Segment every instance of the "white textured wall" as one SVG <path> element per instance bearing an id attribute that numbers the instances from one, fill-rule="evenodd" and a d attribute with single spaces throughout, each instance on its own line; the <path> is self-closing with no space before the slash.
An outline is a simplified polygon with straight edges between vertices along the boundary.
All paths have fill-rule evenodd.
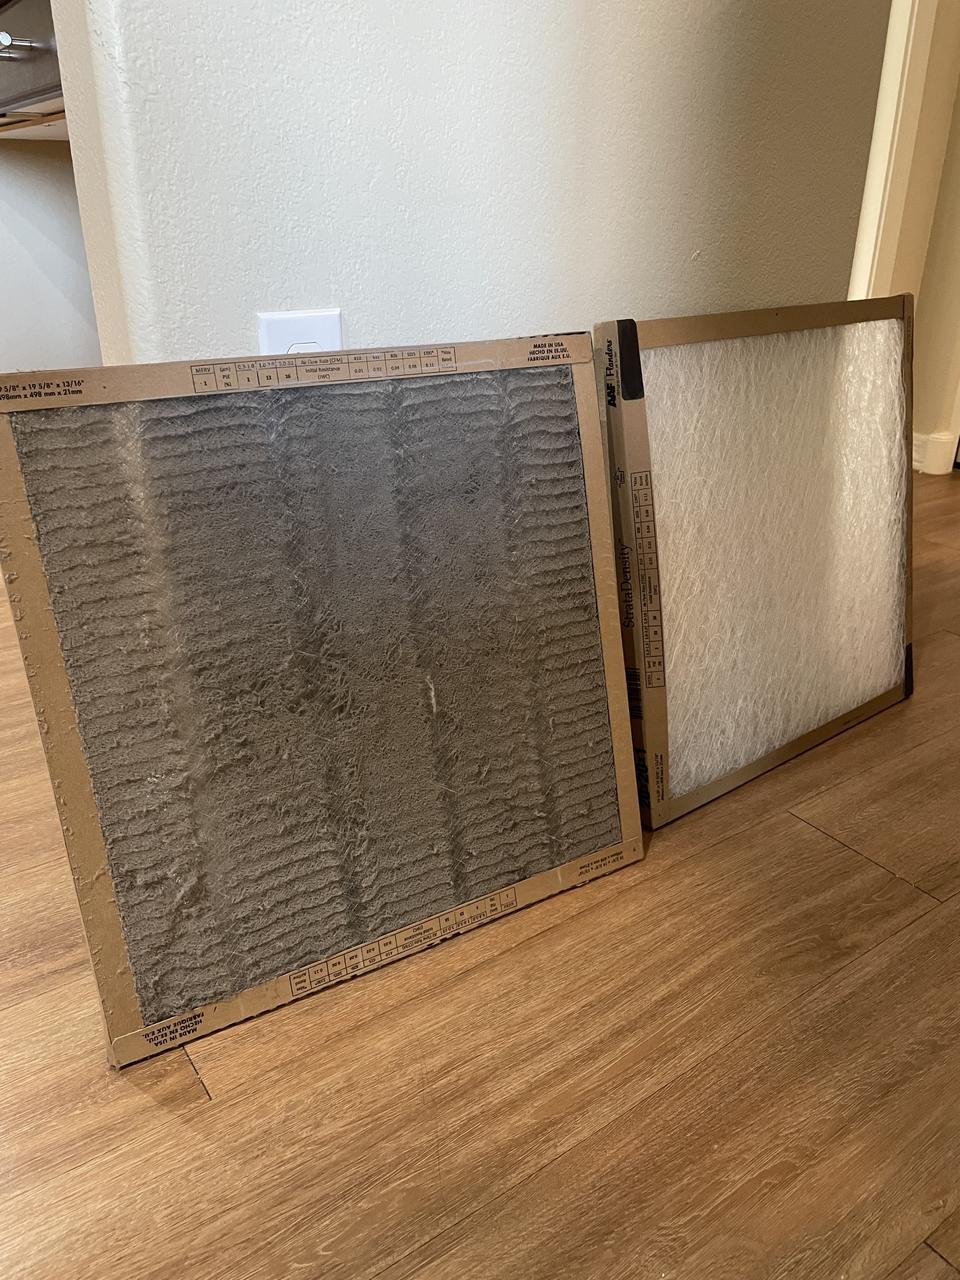
<path id="1" fill-rule="evenodd" d="M 0 371 L 99 365 L 100 355 L 68 144 L 22 142 L 0 141 Z"/>
<path id="2" fill-rule="evenodd" d="M 349 345 L 579 328 L 615 313 L 659 314 L 846 296 L 889 8 L 883 0 L 465 0 L 439 5 L 420 0 L 280 0 L 272 5 L 243 0 L 225 6 L 206 0 L 53 0 L 104 354 L 109 361 L 254 351 L 256 310 L 341 305 Z"/>

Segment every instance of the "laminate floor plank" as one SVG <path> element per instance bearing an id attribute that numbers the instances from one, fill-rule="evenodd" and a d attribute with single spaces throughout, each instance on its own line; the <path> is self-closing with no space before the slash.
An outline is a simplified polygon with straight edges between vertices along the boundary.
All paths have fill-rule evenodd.
<path id="1" fill-rule="evenodd" d="M 929 539 L 924 535 L 914 540 L 914 575 L 913 579 L 914 621 L 914 640 L 942 629 L 960 632 L 960 555 L 955 547 Z"/>
<path id="2" fill-rule="evenodd" d="M 795 814 L 942 901 L 960 891 L 960 731 L 954 730 L 931 739 L 896 758 L 845 781 L 809 801 L 793 807 Z"/>
<path id="3" fill-rule="evenodd" d="M 7 785 L 7 775 L 0 773 L 0 803 L 4 824 L 4 834 L 0 839 L 4 870 L 15 886 L 35 867 L 44 864 L 67 867 L 67 858 L 53 794 L 45 771 L 40 773 L 41 765 L 36 761 L 29 771 L 24 771 L 23 785 Z"/>
<path id="4" fill-rule="evenodd" d="M 956 1280 L 960 1274 L 941 1256 L 924 1244 L 913 1250 L 905 1260 L 885 1277 L 885 1280 Z"/>
<path id="5" fill-rule="evenodd" d="M 41 862 L 58 862 L 66 859 L 52 790 L 47 773 L 39 734 L 6 595 L 0 595 L 0 808 L 5 819 L 0 839 L 6 873 L 14 880 L 23 872 Z"/>
<path id="6" fill-rule="evenodd" d="M 60 862 L 44 862 L 28 869 L 0 894 L 0 1009 L 15 1005 L 64 981 L 74 978 L 90 967 L 70 871 L 65 858 Z"/>
<path id="7" fill-rule="evenodd" d="M 68 982 L 63 982 L 0 1013 L 0 1158 L 6 1176 L 0 1194 L 42 1189 L 53 1175 L 74 1178 L 93 1157 L 133 1142 L 149 1123 L 165 1127 L 185 1117 L 192 1108 L 210 1105 L 204 1088 L 182 1048 L 119 1073 L 108 1066 L 104 1052 L 104 1035 L 93 976 L 86 971 Z M 96 1210 L 97 1190 L 91 1187 L 90 1210 Z"/>
<path id="8" fill-rule="evenodd" d="M 473 1216 L 434 1238 L 383 1273 L 385 1277 L 522 1277 L 527 1280 L 588 1275 L 764 1280 L 801 1275 L 812 1280 L 871 1280 L 885 1274 L 960 1202 L 960 1109 L 957 1105 L 960 1054 L 960 901 L 938 907 L 796 1001 L 786 1016 L 778 1012 L 566 1154 Z"/>
<path id="9" fill-rule="evenodd" d="M 932 900 L 796 819 L 783 815 L 714 849 L 708 861 L 689 859 L 512 948 L 406 1003 L 377 1012 L 375 990 L 391 969 L 341 988 L 340 1003 L 304 1001 L 299 1019 L 273 1020 L 290 1053 L 270 1064 L 258 1033 L 246 1045 L 238 1027 L 227 1049 L 212 1039 L 189 1048 L 214 1101 L 181 1120 L 139 1124 L 125 1145 L 84 1164 L 82 1176 L 54 1176 L 40 1189 L 13 1196 L 0 1210 L 0 1257 L 4 1276 L 46 1277 L 69 1244 L 77 1279 L 117 1275 L 233 1277 L 272 1275 L 369 1276 L 557 1160 L 699 1063 L 765 1016 L 781 1016 L 791 1002 L 933 908 Z M 1 1224 L 27 1219 L 38 1224 L 27 1240 Z"/>
<path id="10" fill-rule="evenodd" d="M 939 1225 L 929 1236 L 929 1243 L 934 1249 L 960 1271 L 960 1213 L 954 1213 Z"/>
<path id="11" fill-rule="evenodd" d="M 960 471 L 953 471 L 947 475 L 915 477 L 914 527 L 922 532 L 924 537 L 960 551 L 960 523 L 957 519 L 957 507 L 960 502 Z"/>

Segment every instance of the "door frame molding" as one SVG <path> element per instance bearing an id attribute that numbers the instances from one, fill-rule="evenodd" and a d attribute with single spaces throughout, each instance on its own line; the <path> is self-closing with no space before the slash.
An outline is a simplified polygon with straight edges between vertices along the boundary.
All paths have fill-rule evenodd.
<path id="1" fill-rule="evenodd" d="M 938 40 L 949 34 L 941 29 L 956 19 L 957 0 L 892 0 L 874 126 L 848 294 L 851 298 L 891 295 L 897 274 L 908 271 L 917 278 L 896 282 L 903 291 L 916 292 L 935 210 L 937 192 L 949 131 L 959 69 L 954 56 L 938 56 Z M 907 238 L 918 244 L 912 264 L 901 261 Z"/>

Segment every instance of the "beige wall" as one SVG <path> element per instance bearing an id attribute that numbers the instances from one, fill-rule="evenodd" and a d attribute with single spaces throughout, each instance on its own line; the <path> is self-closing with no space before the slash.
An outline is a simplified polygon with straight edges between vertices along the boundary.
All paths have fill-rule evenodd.
<path id="1" fill-rule="evenodd" d="M 455 1 L 439 6 L 420 0 L 280 0 L 268 10 L 256 2 L 121 5 L 112 0 L 54 0 L 66 98 L 104 354 L 111 361 L 248 353 L 256 348 L 256 310 L 340 305 L 350 346 L 576 329 L 618 313 L 661 314 L 841 298 L 846 295 L 882 61 L 888 4 L 879 0 L 623 0 Z"/>
<path id="2" fill-rule="evenodd" d="M 0 369 L 6 371 L 93 365 L 101 362 L 69 148 L 65 142 L 20 142 L 0 141 Z"/>

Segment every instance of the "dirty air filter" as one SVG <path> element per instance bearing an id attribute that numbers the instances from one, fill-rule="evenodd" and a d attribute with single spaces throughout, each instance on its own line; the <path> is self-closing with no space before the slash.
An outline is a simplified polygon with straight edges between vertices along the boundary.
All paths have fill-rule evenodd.
<path id="1" fill-rule="evenodd" d="M 599 327 L 597 333 L 614 471 L 622 623 L 643 807 L 652 826 L 676 817 L 903 697 L 909 690 L 908 454 L 911 323 L 909 299 L 894 299 Z"/>
<path id="2" fill-rule="evenodd" d="M 122 1064 L 306 993 L 585 880 L 642 855 L 590 339 L 570 337 L 292 359 L 12 376 L 1 380 L 5 569 L 104 1005 L 113 1059 Z"/>

